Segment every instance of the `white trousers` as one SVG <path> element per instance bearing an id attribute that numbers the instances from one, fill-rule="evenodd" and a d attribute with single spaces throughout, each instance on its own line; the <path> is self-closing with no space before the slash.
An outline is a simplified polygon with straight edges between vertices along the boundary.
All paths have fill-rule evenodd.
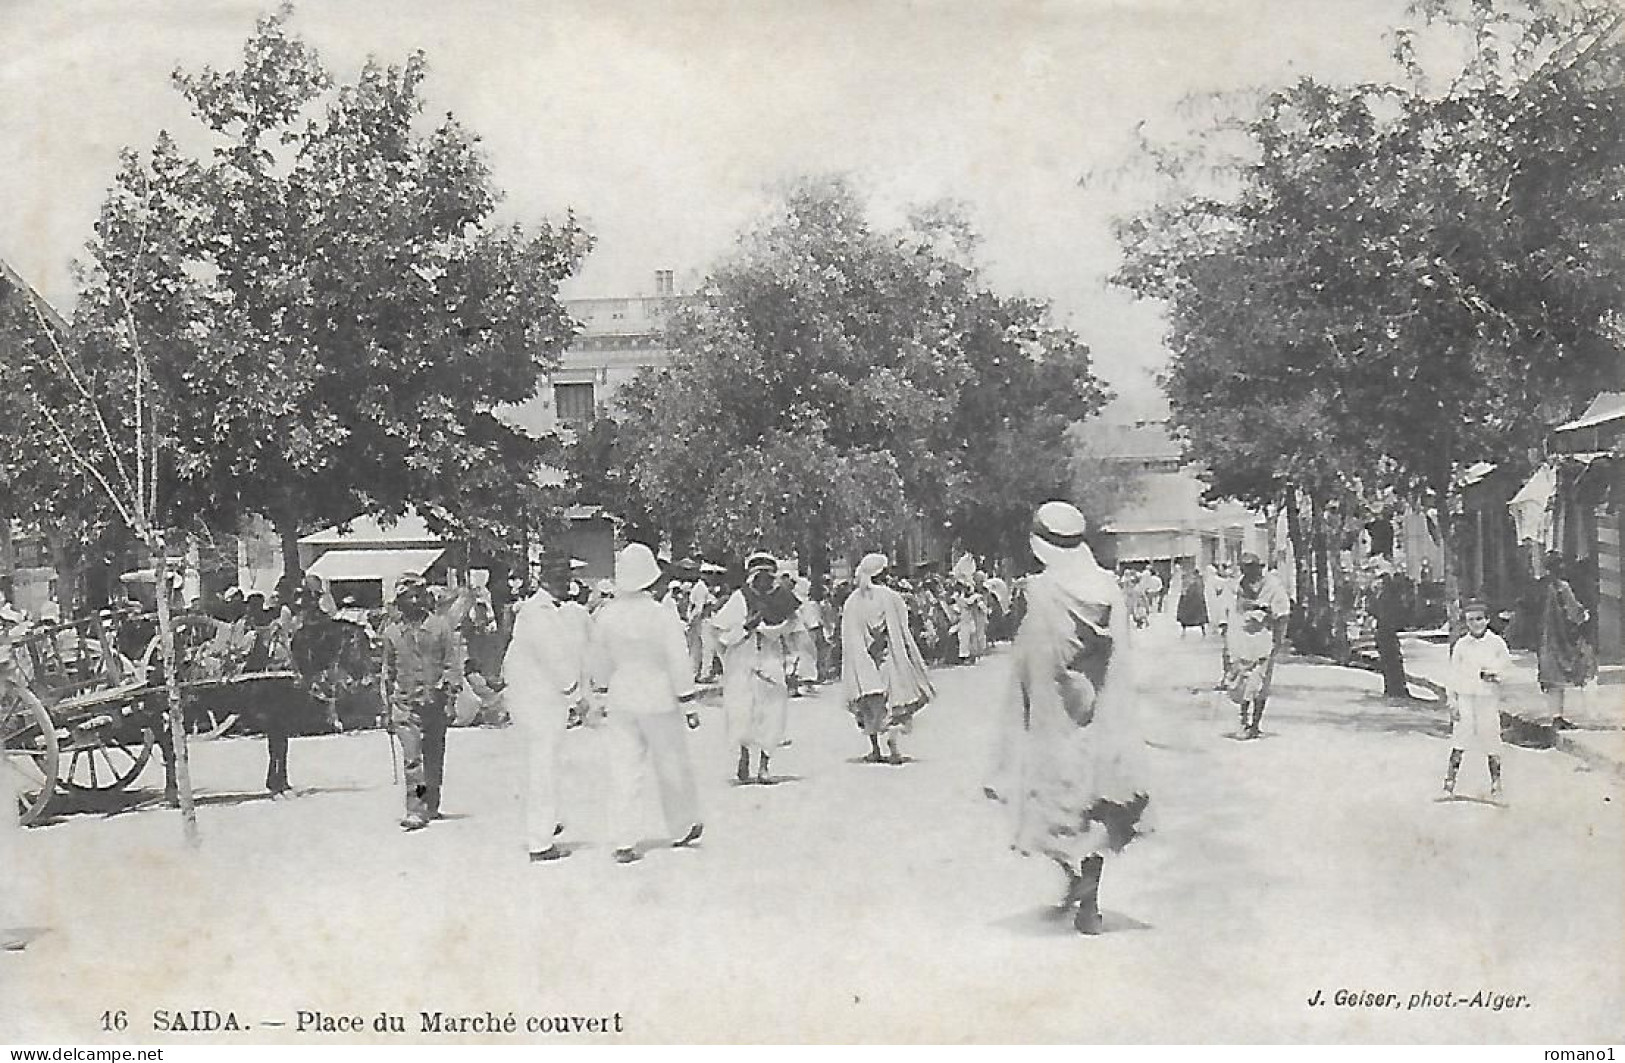
<path id="1" fill-rule="evenodd" d="M 611 782 L 608 823 L 610 843 L 617 848 L 631 848 L 646 835 L 642 801 L 653 783 L 666 836 L 675 841 L 701 822 L 697 791 L 687 741 L 684 713 L 675 711 L 650 715 L 613 714 L 609 715 Z"/>
<path id="2" fill-rule="evenodd" d="M 528 848 L 533 852 L 541 852 L 553 845 L 558 823 L 561 773 L 561 747 L 568 717 L 568 711 L 561 707 L 538 708 L 528 707 L 522 713 L 516 712 L 513 719 L 524 735 L 527 765 L 525 830 Z"/>

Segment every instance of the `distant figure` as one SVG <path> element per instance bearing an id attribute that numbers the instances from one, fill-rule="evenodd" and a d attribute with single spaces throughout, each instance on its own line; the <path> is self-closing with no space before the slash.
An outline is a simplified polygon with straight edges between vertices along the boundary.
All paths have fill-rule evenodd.
<path id="1" fill-rule="evenodd" d="M 1147 591 L 1147 584 L 1138 570 L 1128 569 L 1119 582 L 1123 591 L 1127 610 L 1134 626 L 1139 629 L 1148 625 L 1150 610 L 1150 601 Z"/>
<path id="2" fill-rule="evenodd" d="M 1592 615 L 1577 598 L 1568 580 L 1567 563 L 1561 554 L 1552 551 L 1546 557 L 1546 573 L 1541 582 L 1541 603 L 1537 649 L 1538 681 L 1545 696 L 1552 726 L 1563 727 L 1567 724 L 1566 689 L 1583 687 L 1597 676 L 1595 651 L 1584 632 Z"/>
<path id="3" fill-rule="evenodd" d="M 1500 682 L 1510 673 L 1513 664 L 1508 647 L 1500 636 L 1488 629 L 1488 611 L 1482 602 L 1465 603 L 1461 612 L 1468 631 L 1451 648 L 1447 686 L 1452 718 L 1451 748 L 1444 786 L 1444 796 L 1454 796 L 1458 773 L 1465 751 L 1486 754 L 1492 799 L 1499 799 L 1503 794 L 1501 770 Z"/>
<path id="4" fill-rule="evenodd" d="M 730 745 L 738 750 L 736 777 L 741 784 L 750 782 L 753 757 L 756 762 L 756 782 L 769 783 L 769 758 L 785 738 L 790 678 L 790 641 L 799 603 L 792 590 L 774 577 L 779 562 L 770 555 L 757 552 L 746 561 L 746 580 L 715 615 L 714 620 L 724 652 L 723 700 Z"/>
<path id="5" fill-rule="evenodd" d="M 1141 577 L 1143 589 L 1149 610 L 1153 613 L 1159 613 L 1163 611 L 1164 605 L 1165 583 L 1155 570 L 1148 567 Z"/>
<path id="6" fill-rule="evenodd" d="M 1203 579 L 1199 573 L 1193 570 L 1183 582 L 1176 609 L 1176 618 L 1181 630 L 1182 637 L 1189 628 L 1198 628 L 1205 637 L 1208 622 L 1207 595 Z"/>
<path id="7" fill-rule="evenodd" d="M 383 632 L 383 673 L 391 722 L 401 743 L 406 813 L 400 824 L 404 831 L 417 831 L 439 817 L 448 714 L 454 694 L 462 683 L 461 646 L 447 617 L 432 610 L 430 592 L 420 577 L 407 577 L 395 599 L 399 617 Z"/>
<path id="8" fill-rule="evenodd" d="M 1410 699 L 1399 633 L 1408 613 L 1405 580 L 1402 574 L 1391 568 L 1383 568 L 1377 584 L 1372 609 L 1375 626 L 1375 641 L 1384 680 L 1384 696 L 1391 698 Z"/>
<path id="9" fill-rule="evenodd" d="M 901 594 L 884 584 L 888 560 L 883 554 L 875 553 L 863 557 L 856 570 L 857 585 L 844 604 L 841 622 L 843 696 L 860 729 L 869 737 L 870 751 L 864 760 L 871 763 L 903 764 L 898 739 L 911 728 L 913 716 L 935 696 L 924 661 L 910 629 L 908 608 Z M 881 738 L 887 743 L 887 753 L 881 754 Z"/>
<path id="10" fill-rule="evenodd" d="M 1271 684 L 1275 660 L 1283 642 L 1292 602 L 1281 582 L 1273 573 L 1266 572 L 1258 554 L 1248 553 L 1241 558 L 1241 578 L 1236 586 L 1234 603 L 1226 632 L 1228 663 L 1227 685 L 1230 697 L 1239 707 L 1243 738 L 1260 738 L 1260 726 Z"/>

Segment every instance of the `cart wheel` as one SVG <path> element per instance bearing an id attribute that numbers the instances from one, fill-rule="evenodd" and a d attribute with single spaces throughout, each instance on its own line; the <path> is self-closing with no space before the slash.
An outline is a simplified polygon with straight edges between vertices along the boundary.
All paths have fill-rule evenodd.
<path id="1" fill-rule="evenodd" d="M 58 736 L 48 712 L 38 700 L 30 697 L 0 703 L 0 740 L 4 753 L 0 770 L 6 773 L 5 788 L 14 791 L 20 820 L 25 826 L 42 818 L 54 792 L 59 761 Z"/>
<path id="2" fill-rule="evenodd" d="M 67 751 L 67 765 L 61 776 L 60 782 L 70 790 L 84 792 L 112 792 L 124 789 L 137 778 L 150 760 L 156 741 L 151 729 L 143 729 L 139 738 L 126 744 L 115 739 L 95 739 L 87 744 L 81 744 Z"/>
<path id="3" fill-rule="evenodd" d="M 197 733 L 196 737 L 202 740 L 214 740 L 223 737 L 239 720 L 240 714 L 233 712 L 218 716 L 213 710 L 209 710 L 210 727 Z"/>

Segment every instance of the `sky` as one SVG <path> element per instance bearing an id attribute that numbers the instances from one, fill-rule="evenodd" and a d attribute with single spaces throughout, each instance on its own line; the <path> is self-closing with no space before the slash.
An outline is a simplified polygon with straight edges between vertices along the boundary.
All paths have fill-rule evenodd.
<path id="1" fill-rule="evenodd" d="M 845 173 L 872 199 L 878 223 L 899 219 L 908 205 L 951 199 L 961 203 L 983 240 L 980 257 L 995 288 L 1053 301 L 1059 317 L 1090 343 L 1102 374 L 1135 410 L 1156 408 L 1154 373 L 1165 363 L 1160 312 L 1107 284 L 1118 260 L 1111 219 L 1146 204 L 1150 183 L 1133 165 L 1136 126 L 1172 136 L 1196 120 L 1179 103 L 1188 96 L 1281 84 L 1304 75 L 1347 82 L 1390 74 L 1384 30 L 1399 20 L 1404 0 L 666 0 L 507 0 L 303 0 L 292 23 L 343 81 L 371 54 L 395 62 L 422 48 L 431 67 L 425 90 L 432 113 L 450 111 L 482 138 L 507 217 L 523 223 L 575 211 L 597 242 L 567 296 L 651 293 L 655 269 L 674 269 L 681 283 L 698 281 L 771 202 L 772 189 L 801 174 Z M 193 123 L 168 77 L 172 69 L 231 66 L 267 3 L 256 0 L 0 0 L 0 253 L 54 303 L 72 306 L 71 261 L 80 254 L 123 147 L 148 148 L 161 128 L 185 138 Z M 1119 176 L 1081 184 L 1086 172 Z"/>

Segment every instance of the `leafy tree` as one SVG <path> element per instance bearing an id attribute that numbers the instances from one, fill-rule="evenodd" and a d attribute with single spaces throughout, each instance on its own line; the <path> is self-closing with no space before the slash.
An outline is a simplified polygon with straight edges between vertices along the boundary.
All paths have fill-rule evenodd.
<path id="1" fill-rule="evenodd" d="M 1339 504 L 1392 492 L 1435 509 L 1445 536 L 1447 599 L 1454 601 L 1453 489 L 1460 469 L 1478 460 L 1521 462 L 1548 425 L 1604 386 L 1616 363 L 1622 263 L 1619 241 L 1604 239 L 1625 221 L 1619 190 L 1625 170 L 1618 15 L 1601 5 L 1438 1 L 1417 8 L 1420 21 L 1396 35 L 1404 83 L 1332 86 L 1304 80 L 1263 97 L 1252 114 L 1209 131 L 1233 146 L 1238 128 L 1250 147 L 1223 194 L 1189 189 L 1121 227 L 1128 261 L 1119 281 L 1170 307 L 1170 396 L 1192 453 L 1210 469 L 1215 490 L 1253 501 L 1282 489 Z M 1430 92 L 1415 61 L 1417 37 L 1431 26 L 1464 34 L 1470 58 L 1448 89 Z"/>
<path id="2" fill-rule="evenodd" d="M 950 210 L 919 211 L 898 231 L 875 231 L 855 190 L 843 180 L 803 181 L 789 189 L 781 209 L 742 239 L 739 252 L 716 268 L 700 297 L 671 322 L 674 367 L 642 377 L 621 393 L 617 447 L 642 505 L 681 543 L 736 556 L 756 547 L 795 552 L 821 572 L 832 553 L 849 555 L 899 540 L 918 519 L 950 523 L 968 546 L 995 555 L 1021 540 L 1033 506 L 1068 486 L 1068 425 L 1099 410 L 1106 393 L 1089 371 L 1088 349 L 1035 302 L 999 298 L 984 289 L 971 261 L 975 242 L 964 223 Z"/>
<path id="3" fill-rule="evenodd" d="M 89 251 L 99 270 L 132 294 L 126 309 L 92 279 L 80 296 L 89 330 L 106 332 L 128 311 L 154 339 L 156 383 L 171 397 L 176 510 L 229 529 L 250 512 L 271 517 L 283 539 L 286 581 L 298 579 L 297 535 L 311 525 L 343 522 L 360 513 L 396 515 L 415 505 L 437 528 L 493 545 L 517 540 L 516 531 L 554 503 L 533 491 L 514 491 L 549 453 L 547 446 L 492 416 L 492 408 L 529 398 L 572 334 L 556 292 L 589 244 L 573 220 L 524 229 L 496 224 L 497 193 L 474 136 L 449 115 L 428 125 L 422 88 L 428 66 L 420 53 L 395 66 L 369 61 L 354 82 L 336 87 L 313 48 L 289 32 L 289 6 L 260 20 L 235 70 L 176 73 L 174 81 L 215 146 L 204 158 L 188 158 L 166 134 L 145 158 L 127 152 Z M 133 252 L 159 226 L 167 231 L 162 254 Z"/>

